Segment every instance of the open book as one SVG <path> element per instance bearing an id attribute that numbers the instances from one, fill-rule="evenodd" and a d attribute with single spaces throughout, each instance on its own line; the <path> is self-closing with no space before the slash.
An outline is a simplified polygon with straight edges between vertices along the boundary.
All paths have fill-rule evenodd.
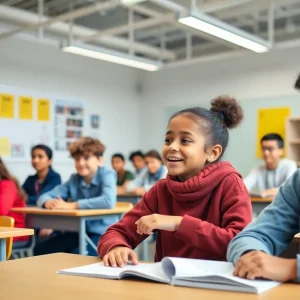
<path id="1" fill-rule="evenodd" d="M 109 279 L 120 279 L 134 276 L 172 285 L 222 290 L 246 292 L 251 293 L 261 293 L 274 287 L 280 284 L 280 282 L 269 281 L 265 280 L 248 280 L 233 276 L 234 267 L 232 263 L 215 261 L 193 259 L 181 258 L 176 258 L 166 257 L 159 263 L 150 263 L 148 264 L 140 263 L 136 266 L 129 264 L 122 268 L 105 267 L 103 263 L 99 263 L 73 268 L 62 270 L 57 273 L 61 274 L 94 277 Z"/>

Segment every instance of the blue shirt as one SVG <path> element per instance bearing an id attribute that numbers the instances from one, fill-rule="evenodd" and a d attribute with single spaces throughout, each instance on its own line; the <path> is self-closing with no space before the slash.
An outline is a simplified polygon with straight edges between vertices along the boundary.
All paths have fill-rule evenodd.
<path id="1" fill-rule="evenodd" d="M 28 197 L 27 202 L 27 204 L 32 205 L 37 205 L 37 200 L 39 196 L 51 190 L 55 187 L 61 184 L 61 178 L 59 174 L 55 172 L 52 168 L 49 168 L 48 174 L 47 175 L 42 184 L 38 185 L 38 179 L 37 174 L 27 177 L 27 178 L 22 187 L 26 193 Z"/>
<path id="2" fill-rule="evenodd" d="M 166 178 L 168 171 L 166 167 L 167 166 L 162 165 L 158 171 L 154 174 L 150 174 L 147 169 L 139 174 L 135 179 L 129 182 L 126 188 L 127 193 L 128 192 L 132 192 L 135 188 L 140 187 L 144 187 L 145 191 L 149 191 L 150 189 L 158 180 Z"/>
<path id="3" fill-rule="evenodd" d="M 283 186 L 281 186 L 277 195 L 271 204 L 266 208 L 262 212 L 255 221 L 250 224 L 239 234 L 233 239 L 229 245 L 227 253 L 227 259 L 235 264 L 241 255 L 247 251 L 254 250 L 260 250 L 270 254 L 278 256 L 290 243 L 293 239 L 295 234 L 300 233 L 300 170 L 298 169 L 287 181 Z M 300 254 L 297 255 L 298 275 L 298 280 L 300 283 Z"/>
<path id="4" fill-rule="evenodd" d="M 102 166 L 99 167 L 90 184 L 86 184 L 83 178 L 78 174 L 73 174 L 67 182 L 42 195 L 38 200 L 38 206 L 43 207 L 46 201 L 60 197 L 66 201 L 70 200 L 74 202 L 78 202 L 79 209 L 110 209 L 115 207 L 117 197 L 116 182 L 116 172 L 113 170 Z M 115 216 L 108 216 L 101 219 L 102 220 L 87 221 L 87 232 L 102 235 L 109 226 L 117 222 L 119 219 Z"/>

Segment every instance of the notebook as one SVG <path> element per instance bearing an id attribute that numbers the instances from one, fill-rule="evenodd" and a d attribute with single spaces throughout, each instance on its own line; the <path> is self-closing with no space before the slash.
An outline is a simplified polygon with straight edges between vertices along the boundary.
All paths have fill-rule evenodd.
<path id="1" fill-rule="evenodd" d="M 264 280 L 249 280 L 240 278 L 232 275 L 234 268 L 233 263 L 214 261 L 193 259 L 166 257 L 161 262 L 148 264 L 142 263 L 135 265 L 128 264 L 122 268 L 105 267 L 102 262 L 58 271 L 59 274 L 82 276 L 110 279 L 122 279 L 128 277 L 139 277 L 158 282 L 165 283 L 177 286 L 181 286 L 212 289 L 245 292 L 258 294 L 275 287 L 281 283 L 279 282 Z"/>

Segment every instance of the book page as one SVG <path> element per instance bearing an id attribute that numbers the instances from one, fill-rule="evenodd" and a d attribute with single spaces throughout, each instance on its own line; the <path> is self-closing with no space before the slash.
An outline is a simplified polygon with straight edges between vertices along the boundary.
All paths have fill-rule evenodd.
<path id="1" fill-rule="evenodd" d="M 130 276 L 135 276 L 152 280 L 166 283 L 170 283 L 171 278 L 167 277 L 162 268 L 161 263 L 150 263 L 148 264 L 140 263 L 137 265 L 128 264 L 122 268 L 105 267 L 102 262 L 98 263 L 80 267 L 72 268 L 59 271 L 58 273 L 62 274 L 82 276 L 94 277 L 110 279 L 119 279 Z"/>
<path id="2" fill-rule="evenodd" d="M 163 259 L 162 264 L 163 269 L 166 274 L 170 277 L 175 276 L 176 278 L 204 276 L 207 275 L 211 275 L 226 274 L 230 275 L 234 272 L 234 267 L 232 263 L 219 261 L 201 260 L 196 259 L 178 258 L 170 258 L 168 257 Z"/>
<path id="3" fill-rule="evenodd" d="M 101 262 L 97 263 L 68 269 L 62 270 L 61 270 L 57 273 L 61 274 L 72 275 L 83 276 L 96 277 L 103 278 L 118 279 L 120 275 L 120 274 L 123 270 L 124 269 L 120 268 L 105 267 L 103 263 Z"/>

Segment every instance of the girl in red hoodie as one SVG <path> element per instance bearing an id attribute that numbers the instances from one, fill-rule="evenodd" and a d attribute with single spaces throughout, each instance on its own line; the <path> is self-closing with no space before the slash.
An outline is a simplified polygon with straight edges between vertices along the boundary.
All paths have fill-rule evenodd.
<path id="1" fill-rule="evenodd" d="M 159 261 L 166 256 L 216 260 L 226 260 L 227 247 L 232 238 L 242 230 L 252 219 L 251 201 L 240 174 L 227 162 L 221 162 L 220 158 L 224 153 L 228 143 L 229 137 L 228 129 L 236 127 L 243 119 L 243 112 L 236 100 L 227 96 L 220 96 L 211 102 L 210 110 L 203 108 L 196 107 L 183 110 L 174 114 L 169 121 L 162 152 L 164 162 L 168 170 L 168 178 L 159 180 L 143 197 L 139 203 L 116 224 L 110 227 L 100 240 L 98 246 L 98 253 L 103 259 L 105 265 L 118 266 L 123 267 L 130 259 L 134 265 L 139 262 L 133 249 L 152 233 L 157 230 L 157 237 L 155 261 Z"/>
<path id="2" fill-rule="evenodd" d="M 24 228 L 25 223 L 24 214 L 11 212 L 10 210 L 14 207 L 25 207 L 25 203 L 26 197 L 25 193 L 20 186 L 17 180 L 10 174 L 3 161 L 0 156 L 0 216 L 8 216 L 13 217 L 15 221 L 14 227 L 20 228 Z M 26 237 L 18 237 L 14 238 L 14 241 L 25 241 L 29 238 L 25 236 Z"/>

